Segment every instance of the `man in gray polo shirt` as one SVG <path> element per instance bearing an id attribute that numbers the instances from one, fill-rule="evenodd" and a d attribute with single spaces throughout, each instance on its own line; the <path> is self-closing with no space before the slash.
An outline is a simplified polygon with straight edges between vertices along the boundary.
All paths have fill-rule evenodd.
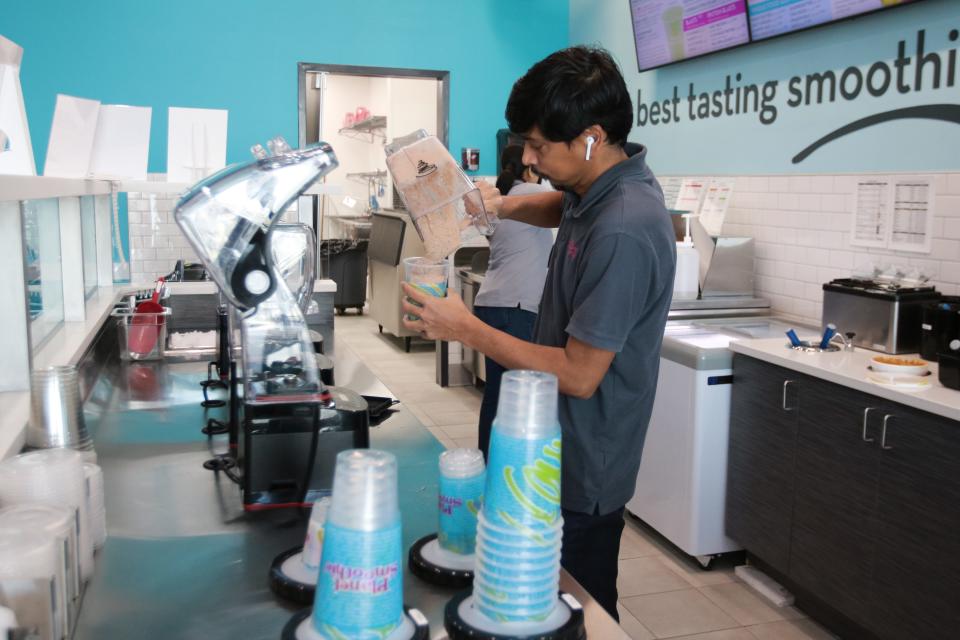
<path id="1" fill-rule="evenodd" d="M 659 186 L 646 163 L 646 148 L 625 142 L 632 127 L 632 103 L 620 70 L 604 50 L 576 47 L 554 53 L 532 67 L 513 87 L 505 113 L 511 130 L 525 138 L 523 161 L 562 191 L 511 198 L 483 185 L 485 207 L 502 217 L 546 227 L 558 226 L 532 344 L 512 337 L 487 326 L 468 313 L 459 297 L 431 298 L 405 286 L 405 294 L 424 307 L 403 306 L 422 319 L 404 324 L 430 338 L 460 341 L 512 369 L 532 369 L 556 373 L 560 387 L 559 412 L 563 438 L 562 473 L 562 503 L 564 522 L 562 564 L 615 619 L 617 562 L 624 506 L 632 496 L 656 388 L 661 340 L 671 299 L 676 257 L 674 234 Z"/>

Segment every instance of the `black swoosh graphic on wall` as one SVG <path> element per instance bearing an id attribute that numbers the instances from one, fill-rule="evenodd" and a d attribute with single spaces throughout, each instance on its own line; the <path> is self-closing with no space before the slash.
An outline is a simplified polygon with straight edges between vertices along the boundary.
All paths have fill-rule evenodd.
<path id="1" fill-rule="evenodd" d="M 935 104 L 903 108 L 874 114 L 848 124 L 824 136 L 808 146 L 792 158 L 792 164 L 799 164 L 819 148 L 846 135 L 871 126 L 900 119 L 923 119 L 940 120 L 960 124 L 960 104 Z"/>

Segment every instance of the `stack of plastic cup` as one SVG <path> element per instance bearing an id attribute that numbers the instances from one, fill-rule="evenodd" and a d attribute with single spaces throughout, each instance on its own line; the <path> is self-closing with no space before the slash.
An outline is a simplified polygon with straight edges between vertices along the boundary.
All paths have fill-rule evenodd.
<path id="1" fill-rule="evenodd" d="M 101 549 L 106 542 L 106 525 L 104 495 L 103 475 L 101 467 L 89 462 L 84 462 L 83 466 L 86 484 L 88 517 L 91 529 L 91 538 L 94 549 Z"/>
<path id="2" fill-rule="evenodd" d="M 321 562 L 326 520 L 331 500 L 329 497 L 322 497 L 313 504 L 303 547 L 302 564 L 307 570 L 312 572 L 315 580 Z"/>
<path id="3" fill-rule="evenodd" d="M 473 593 L 476 609 L 493 620 L 504 622 L 538 622 L 548 619 L 557 602 L 562 524 L 560 513 L 560 473 L 561 439 L 557 413 L 557 378 L 550 374 L 528 371 L 510 371 L 503 375 L 497 415 L 492 429 L 486 501 L 478 523 L 477 546 L 477 565 Z"/>
<path id="4" fill-rule="evenodd" d="M 435 297 L 444 297 L 447 291 L 449 272 L 449 263 L 447 259 L 434 260 L 424 257 L 409 257 L 404 259 L 405 281 L 421 291 Z M 419 320 L 418 316 L 407 314 L 407 320 Z"/>
<path id="5" fill-rule="evenodd" d="M 475 629 L 511 636 L 546 634 L 563 626 L 572 619 L 569 607 L 560 606 L 559 577 L 563 523 L 560 510 L 561 486 L 561 436 L 557 413 L 558 382 L 555 375 L 531 371 L 508 371 L 502 378 L 497 415 L 493 423 L 483 507 L 478 520 L 475 574 L 471 598 L 464 598 L 455 606 L 460 618 Z M 448 605 L 447 627 L 451 637 L 463 637 L 451 631 L 450 609 Z"/>
<path id="6" fill-rule="evenodd" d="M 284 552 L 277 556 L 272 564 L 269 576 L 271 589 L 280 597 L 303 604 L 313 603 L 322 553 L 326 519 L 331 501 L 329 497 L 323 497 L 313 503 L 303 546 L 294 548 Z"/>
<path id="7" fill-rule="evenodd" d="M 485 467 L 482 453 L 479 449 L 459 448 L 446 451 L 439 456 L 438 533 L 426 536 L 417 541 L 410 550 L 408 566 L 415 575 L 431 583 L 445 586 L 462 587 L 468 586 L 473 580 L 478 513 L 481 507 L 485 482 Z"/>
<path id="8" fill-rule="evenodd" d="M 440 547 L 448 551 L 459 554 L 470 555 L 474 553 L 477 527 L 477 517 L 480 511 L 485 483 L 485 466 L 482 453 L 479 449 L 460 448 L 446 451 L 439 458 L 440 479 L 438 505 L 439 517 L 439 531 L 438 538 Z"/>
<path id="9" fill-rule="evenodd" d="M 24 532 L 10 529 L 0 529 L 0 593 L 4 594 L 5 604 L 13 610 L 21 626 L 36 629 L 41 639 L 60 640 L 69 636 L 63 624 L 63 611 L 66 605 L 62 598 L 63 591 L 58 585 L 59 554 L 55 538 L 47 532 L 34 532 L 28 535 Z"/>
<path id="10" fill-rule="evenodd" d="M 93 448 L 93 442 L 86 429 L 80 394 L 78 370 L 74 365 L 67 365 L 37 369 L 31 372 L 31 412 L 30 423 L 26 432 L 26 443 L 29 447 L 41 449 L 65 447 L 79 450 L 85 453 L 84 460 L 96 462 L 96 453 Z"/>
<path id="11" fill-rule="evenodd" d="M 57 558 L 55 573 L 57 603 L 64 603 L 59 609 L 60 624 L 66 636 L 70 636 L 70 626 L 79 603 L 79 567 L 77 563 L 76 548 L 75 518 L 73 510 L 65 507 L 55 507 L 39 504 L 23 504 L 0 509 L 0 530 L 16 533 L 26 538 L 36 535 L 47 536 L 54 538 Z"/>
<path id="12" fill-rule="evenodd" d="M 88 580 L 93 575 L 93 540 L 88 518 L 86 488 L 81 452 L 70 449 L 47 449 L 22 454 L 0 462 L 0 507 L 28 503 L 38 503 L 56 506 L 66 506 L 75 510 L 78 515 L 76 519 L 80 573 L 82 581 Z"/>
<path id="13" fill-rule="evenodd" d="M 403 605 L 401 521 L 398 500 L 396 457 L 387 452 L 369 449 L 352 449 L 337 454 L 332 499 L 327 515 L 314 610 L 308 619 L 302 612 L 290 621 L 284 631 L 284 638 L 312 639 L 317 638 L 348 638 L 360 640 L 404 639 L 425 637 L 428 629 L 422 616 L 405 615 Z"/>

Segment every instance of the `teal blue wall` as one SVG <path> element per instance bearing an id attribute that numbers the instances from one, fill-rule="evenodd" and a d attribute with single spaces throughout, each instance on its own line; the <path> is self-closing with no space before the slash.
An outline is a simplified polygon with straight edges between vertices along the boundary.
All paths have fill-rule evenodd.
<path id="1" fill-rule="evenodd" d="M 960 105 L 960 59 L 954 86 L 932 89 L 928 70 L 922 91 L 901 94 L 891 90 L 879 97 L 862 95 L 855 100 L 788 108 L 787 82 L 793 77 L 831 70 L 839 73 L 852 64 L 866 71 L 873 62 L 896 58 L 898 41 L 906 40 L 906 54 L 914 57 L 917 31 L 925 30 L 925 51 L 939 51 L 945 67 L 949 50 L 960 47 L 960 41 L 950 42 L 949 31 L 960 28 L 960 0 L 929 0 L 817 28 L 643 73 L 637 71 L 628 0 L 570 0 L 570 43 L 601 44 L 618 58 L 635 101 L 640 90 L 644 103 L 671 98 L 677 85 L 683 98 L 691 81 L 698 92 L 723 89 L 726 75 L 743 74 L 742 84 L 779 81 L 773 102 L 779 113 L 773 124 L 762 124 L 756 114 L 727 116 L 692 123 L 686 116 L 686 99 L 680 104 L 681 122 L 634 128 L 630 138 L 650 146 L 650 161 L 657 171 L 667 174 L 745 174 L 960 170 L 960 124 L 913 119 L 890 122 L 864 129 L 829 144 L 797 165 L 790 159 L 811 142 L 845 124 L 879 112 L 920 105 L 939 104 Z"/>
<path id="2" fill-rule="evenodd" d="M 512 83 L 534 62 L 568 43 L 568 2 L 559 0 L 476 0 L 303 0 L 211 2 L 207 0 L 148 2 L 121 0 L 68 1 L 35 0 L 3 3 L 0 32 L 25 48 L 21 78 L 38 169 L 42 171 L 57 92 L 118 104 L 153 106 L 149 172 L 166 171 L 167 106 L 229 109 L 228 163 L 248 159 L 248 147 L 280 133 L 293 143 L 297 142 L 297 62 L 439 69 L 451 71 L 450 147 L 458 152 L 464 146 L 481 148 L 481 173 L 495 172 L 495 131 L 504 126 L 503 111 Z"/>

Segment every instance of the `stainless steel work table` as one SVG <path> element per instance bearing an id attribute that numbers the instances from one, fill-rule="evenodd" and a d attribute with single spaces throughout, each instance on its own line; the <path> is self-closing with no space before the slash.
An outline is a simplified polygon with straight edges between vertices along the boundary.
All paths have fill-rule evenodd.
<path id="1" fill-rule="evenodd" d="M 208 440 L 200 431 L 208 416 L 226 420 L 226 408 L 202 409 L 200 382 L 206 376 L 206 363 L 108 364 L 84 407 L 104 474 L 108 540 L 96 557 L 96 572 L 86 590 L 74 638 L 78 640 L 193 639 L 276 639 L 296 608 L 280 600 L 269 590 L 267 575 L 273 557 L 302 543 L 307 519 L 289 509 L 251 515 L 242 510 L 239 488 L 221 473 L 216 474 L 201 467 L 213 448 L 226 449 L 225 435 Z M 394 414 L 371 431 L 371 446 L 393 452 L 398 458 L 404 549 L 436 528 L 437 457 L 444 449 L 402 404 Z M 444 638 L 443 607 L 456 591 L 428 585 L 405 570 L 405 602 L 420 609 L 429 619 L 432 639 Z M 338 384 L 366 395 L 392 395 L 348 349 L 337 350 L 335 375 Z M 564 572 L 560 584 L 584 605 L 589 638 L 625 639 L 629 636 Z"/>

